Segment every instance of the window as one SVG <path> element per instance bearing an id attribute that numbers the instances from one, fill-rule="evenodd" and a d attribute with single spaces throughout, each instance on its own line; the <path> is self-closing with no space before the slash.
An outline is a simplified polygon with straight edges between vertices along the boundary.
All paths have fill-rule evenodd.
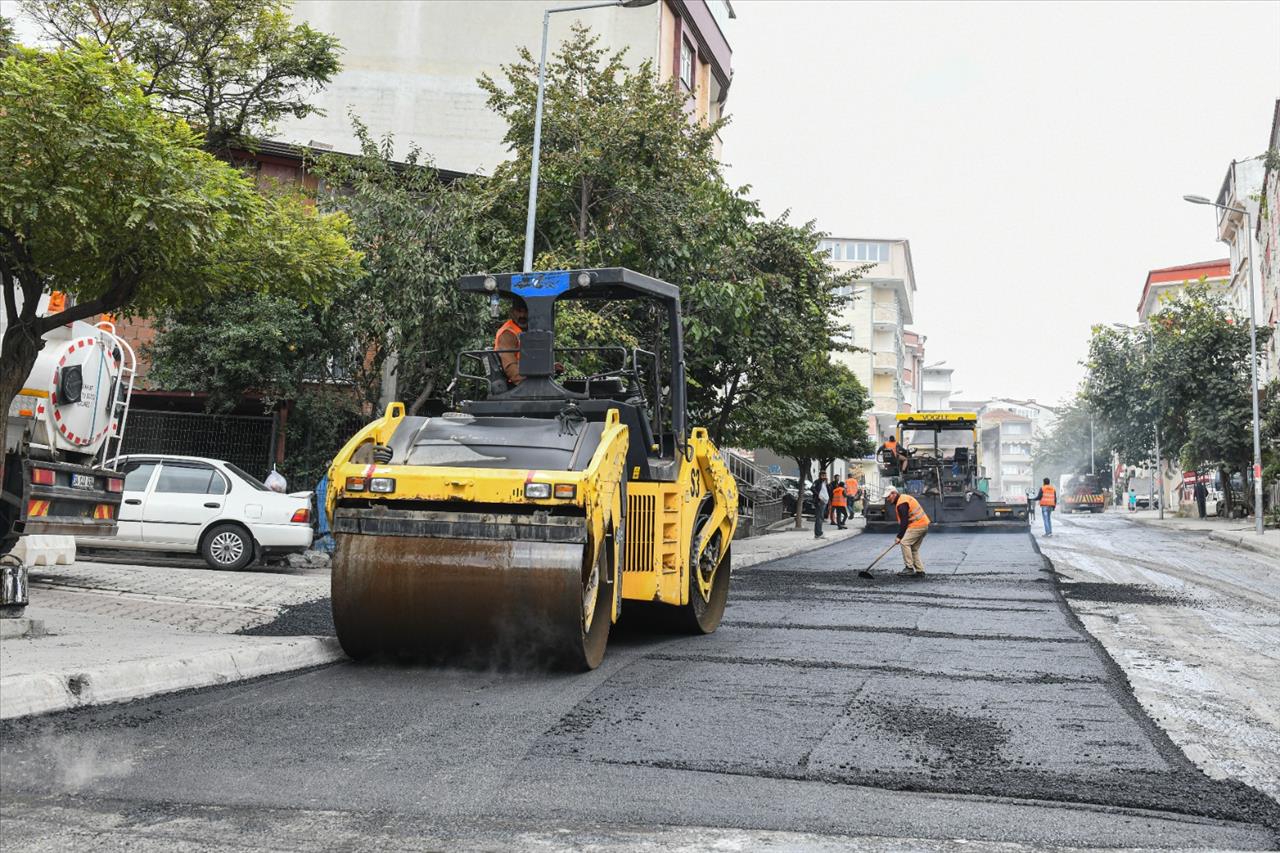
<path id="1" fill-rule="evenodd" d="M 124 491 L 144 491 L 149 482 L 157 463 L 152 461 L 127 462 L 124 468 L 125 478 Z"/>
<path id="2" fill-rule="evenodd" d="M 212 469 L 204 466 L 167 463 L 163 466 L 155 489 L 156 493 L 187 494 L 225 494 L 226 484 L 221 475 Z"/>
<path id="3" fill-rule="evenodd" d="M 852 242 L 845 242 L 843 244 L 835 243 L 838 248 L 842 244 L 844 248 L 844 259 L 850 261 L 857 261 L 867 263 L 877 263 L 890 261 L 890 244 L 884 243 Z"/>
<path id="4" fill-rule="evenodd" d="M 831 249 L 831 258 L 834 260 L 842 260 L 842 244 L 838 242 L 833 242 Z"/>
<path id="5" fill-rule="evenodd" d="M 693 91 L 695 80 L 694 60 L 695 56 L 693 45 L 687 38 L 682 38 L 680 56 L 680 80 L 687 90 Z"/>
<path id="6" fill-rule="evenodd" d="M 269 491 L 264 483 L 246 472 L 237 466 L 229 462 L 225 465 L 230 471 L 243 481 L 258 491 Z"/>

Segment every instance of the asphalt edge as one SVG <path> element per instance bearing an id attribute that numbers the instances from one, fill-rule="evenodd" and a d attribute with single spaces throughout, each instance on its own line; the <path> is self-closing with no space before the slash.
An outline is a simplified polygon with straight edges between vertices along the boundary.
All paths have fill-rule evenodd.
<path id="1" fill-rule="evenodd" d="M 1183 770 L 1218 784 L 1227 783 L 1243 787 L 1254 794 L 1270 807 L 1265 821 L 1259 825 L 1273 832 L 1276 848 L 1280 850 L 1280 805 L 1265 794 L 1237 779 L 1219 780 L 1213 779 L 1194 763 L 1151 716 L 1138 700 L 1128 676 L 1102 643 L 1087 628 L 1066 597 L 1063 588 L 1064 577 L 1056 568 L 1052 560 L 1041 550 L 1037 537 L 1028 529 L 1033 549 L 1043 562 L 1043 570 L 1051 576 L 1054 598 L 1067 620 L 1093 650 L 1112 677 L 1104 686 L 1120 705 L 1148 735 L 1160 754 Z M 1207 814 L 1193 815 L 1189 816 L 1220 820 L 1230 819 Z"/>
<path id="2" fill-rule="evenodd" d="M 87 671 L 66 670 L 59 672 L 13 676 L 0 680 L 0 720 L 6 721 L 96 706 L 120 704 L 177 692 L 233 683 L 331 663 L 345 657 L 335 637 L 290 637 L 245 643 L 182 657 L 163 657 L 118 663 Z"/>

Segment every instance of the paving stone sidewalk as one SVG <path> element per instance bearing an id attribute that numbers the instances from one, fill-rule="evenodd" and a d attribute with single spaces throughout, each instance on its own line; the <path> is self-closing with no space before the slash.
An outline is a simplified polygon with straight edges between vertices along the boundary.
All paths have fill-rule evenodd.
<path id="1" fill-rule="evenodd" d="M 26 716 L 88 705 L 122 701 L 308 667 L 339 659 L 342 654 L 332 638 L 238 636 L 237 632 L 273 621 L 284 608 L 328 596 L 328 575 L 295 575 L 272 572 L 222 572 L 200 568 L 107 564 L 84 561 L 70 566 L 32 567 L 30 578 L 30 604 L 25 615 L 39 627 L 31 636 L 0 638 L 0 718 Z"/>

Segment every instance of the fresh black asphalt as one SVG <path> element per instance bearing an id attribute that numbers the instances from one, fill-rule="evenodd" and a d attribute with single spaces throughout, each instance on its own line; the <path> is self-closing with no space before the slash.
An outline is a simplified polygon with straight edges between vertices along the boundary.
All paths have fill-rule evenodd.
<path id="1" fill-rule="evenodd" d="M 927 578 L 899 577 L 887 558 L 873 582 L 855 576 L 888 541 L 872 534 L 735 573 L 725 622 L 711 637 L 671 637 L 617 629 L 603 667 L 586 675 L 348 664 L 114 708 L 79 712 L 4 727 L 0 749 L 0 805 L 10 849 L 47 849 L 51 826 L 124 826 L 161 847 L 161 826 L 195 822 L 234 846 L 325 846 L 343 832 L 393 846 L 486 839 L 499 846 L 536 827 L 588 832 L 604 827 L 723 827 L 902 838 L 957 838 L 1074 845 L 1266 848 L 1276 845 L 1280 805 L 1240 783 L 1211 780 L 1196 769 L 1139 708 L 1123 676 L 1067 608 L 1050 567 L 1026 534 L 934 533 L 926 541 Z M 323 606 L 296 607 L 261 633 L 323 630 Z"/>

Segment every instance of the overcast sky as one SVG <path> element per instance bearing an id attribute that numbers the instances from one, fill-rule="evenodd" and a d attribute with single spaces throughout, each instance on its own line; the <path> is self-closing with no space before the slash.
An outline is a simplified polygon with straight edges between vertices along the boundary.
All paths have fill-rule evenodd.
<path id="1" fill-rule="evenodd" d="M 1227 256 L 1227 246 L 1216 242 L 1212 212 L 1180 200 L 1187 192 L 1215 197 L 1231 161 L 1264 152 L 1280 87 L 1280 3 L 1057 3 L 929 4 L 734 0 L 738 16 L 730 31 L 734 72 L 724 150 L 732 182 L 751 184 L 771 216 L 788 209 L 836 236 L 908 238 L 917 278 L 916 329 L 927 336 L 926 357 L 955 368 L 954 387 L 963 397 L 1012 396 L 1055 402 L 1071 395 L 1080 381 L 1090 325 L 1100 322 L 1133 322 L 1147 269 Z"/>

